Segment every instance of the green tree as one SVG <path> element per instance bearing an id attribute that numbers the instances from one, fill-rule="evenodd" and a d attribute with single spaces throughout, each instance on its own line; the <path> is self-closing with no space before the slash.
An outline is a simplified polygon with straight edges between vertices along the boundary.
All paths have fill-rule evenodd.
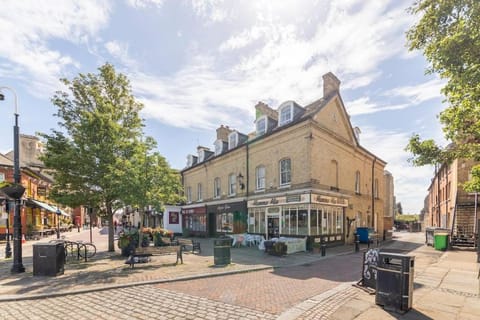
<path id="1" fill-rule="evenodd" d="M 180 174 L 174 170 L 170 168 L 165 158 L 157 152 L 153 151 L 156 146 L 155 140 L 151 137 L 147 137 L 139 149 L 131 159 L 132 165 L 128 174 L 129 179 L 124 185 L 125 202 L 139 209 L 140 220 L 143 221 L 148 206 L 157 211 L 163 211 L 165 204 L 177 204 L 183 202 L 183 197 L 180 196 L 182 189 Z M 141 229 L 140 231 L 140 239 L 142 239 Z"/>
<path id="2" fill-rule="evenodd" d="M 109 251 L 114 251 L 113 214 L 119 209 L 127 204 L 134 186 L 139 184 L 140 179 L 137 158 L 155 144 L 147 144 L 142 141 L 142 121 L 138 114 L 144 106 L 134 99 L 128 79 L 123 75 L 115 72 L 114 67 L 107 63 L 99 68 L 99 74 L 80 74 L 71 81 L 66 79 L 61 80 L 68 88 L 70 92 L 57 92 L 51 100 L 58 109 L 56 116 L 60 118 L 59 125 L 64 131 L 52 130 L 52 134 L 41 134 L 45 141 L 45 152 L 42 159 L 47 168 L 51 168 L 55 181 L 49 196 L 60 203 L 74 207 L 84 205 L 96 208 L 100 215 L 106 217 L 109 223 Z M 154 170 L 168 170 L 159 166 Z M 161 166 L 168 166 L 164 161 Z"/>
<path id="3" fill-rule="evenodd" d="M 436 164 L 448 162 L 456 158 L 467 158 L 480 160 L 480 0 L 417 0 L 409 10 L 412 14 L 421 16 L 419 20 L 407 33 L 407 38 L 410 50 L 422 50 L 429 63 L 427 73 L 436 73 L 447 82 L 442 91 L 446 97 L 448 107 L 440 113 L 439 117 L 446 139 L 453 143 L 446 147 L 440 147 L 432 140 L 422 141 L 417 134 L 412 137 L 406 149 L 412 152 L 414 156 L 411 160 L 414 165 Z M 480 190 L 479 177 L 480 169 L 472 171 L 477 182 L 464 185 L 471 190 Z"/>

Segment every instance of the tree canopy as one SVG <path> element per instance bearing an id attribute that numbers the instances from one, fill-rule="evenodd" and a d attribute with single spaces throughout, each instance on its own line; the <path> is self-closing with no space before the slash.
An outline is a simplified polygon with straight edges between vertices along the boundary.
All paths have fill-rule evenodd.
<path id="1" fill-rule="evenodd" d="M 58 91 L 51 100 L 58 110 L 55 115 L 60 119 L 58 123 L 62 130 L 52 130 L 52 134 L 39 134 L 45 139 L 45 151 L 42 159 L 47 168 L 52 169 L 55 180 L 49 196 L 60 203 L 74 207 L 83 205 L 96 208 L 100 214 L 108 218 L 109 224 L 109 251 L 114 251 L 113 234 L 113 215 L 117 209 L 129 204 L 135 205 L 150 202 L 159 207 L 162 202 L 176 199 L 180 186 L 179 180 L 172 171 L 163 157 L 156 153 L 149 157 L 148 176 L 142 175 L 147 169 L 142 159 L 157 145 L 152 138 L 143 139 L 143 125 L 139 113 L 144 106 L 133 97 L 128 79 L 124 75 L 115 72 L 114 67 L 107 63 L 99 68 L 99 74 L 80 74 L 72 80 L 60 79 L 68 88 L 70 93 Z M 138 189 L 145 190 L 144 197 L 139 200 Z M 155 186 L 158 181 L 172 184 L 167 186 Z"/>
<path id="2" fill-rule="evenodd" d="M 422 165 L 448 162 L 456 158 L 468 158 L 480 161 L 480 0 L 417 0 L 409 10 L 412 14 L 421 16 L 419 20 L 407 33 L 407 38 L 410 50 L 422 50 L 429 64 L 426 73 L 435 73 L 448 82 L 442 90 L 448 104 L 447 108 L 440 113 L 439 117 L 446 139 L 453 143 L 444 147 L 440 147 L 431 139 L 422 141 L 419 135 L 415 134 L 411 139 L 406 149 L 414 154 L 411 160 L 414 165 Z M 465 186 L 474 190 L 480 190 L 480 183 L 471 183 Z M 473 171 L 479 174 L 480 170 Z"/>

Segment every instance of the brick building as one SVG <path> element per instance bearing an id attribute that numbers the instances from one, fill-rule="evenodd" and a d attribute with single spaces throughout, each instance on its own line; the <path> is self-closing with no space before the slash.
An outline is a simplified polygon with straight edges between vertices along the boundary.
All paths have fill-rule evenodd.
<path id="1" fill-rule="evenodd" d="M 339 92 L 340 82 L 331 72 L 323 76 L 324 84 L 322 98 L 306 106 L 301 106 L 293 101 L 286 101 L 275 109 L 261 102 L 256 105 L 255 131 L 247 135 L 225 126 L 218 127 L 214 150 L 199 146 L 196 155 L 189 155 L 186 168 L 181 172 L 187 203 L 182 209 L 184 227 L 195 234 L 211 236 L 221 233 L 239 233 L 246 232 L 263 235 L 267 238 L 278 236 L 319 238 L 328 243 L 351 243 L 356 226 L 372 227 L 381 235 L 384 229 L 385 189 L 384 170 L 386 163 L 359 144 L 359 129 L 352 127 Z"/>

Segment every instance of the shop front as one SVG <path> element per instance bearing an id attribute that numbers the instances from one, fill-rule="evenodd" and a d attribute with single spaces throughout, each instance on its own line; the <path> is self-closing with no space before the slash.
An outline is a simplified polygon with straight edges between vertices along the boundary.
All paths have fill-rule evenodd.
<path id="1" fill-rule="evenodd" d="M 184 206 L 181 211 L 182 215 L 183 234 L 186 236 L 188 235 L 195 236 L 200 236 L 205 237 L 208 235 L 207 230 L 207 209 L 205 205 L 200 206 Z"/>
<path id="2" fill-rule="evenodd" d="M 248 201 L 248 232 L 250 233 L 263 235 L 267 239 L 279 237 L 308 237 L 308 243 L 315 241 L 319 241 L 332 244 L 336 243 L 343 244 L 345 240 L 345 209 L 348 205 L 348 200 L 344 198 L 314 193 L 303 193 L 282 196 L 266 197 Z"/>
<path id="3" fill-rule="evenodd" d="M 210 236 L 215 236 L 221 234 L 239 234 L 247 232 L 247 205 L 246 201 L 238 201 L 227 203 L 211 204 L 207 205 L 207 210 L 209 214 L 209 224 Z"/>

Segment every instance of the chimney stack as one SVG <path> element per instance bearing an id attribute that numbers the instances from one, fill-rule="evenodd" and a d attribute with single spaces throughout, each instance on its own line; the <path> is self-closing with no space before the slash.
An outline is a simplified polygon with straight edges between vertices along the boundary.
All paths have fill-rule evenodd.
<path id="1" fill-rule="evenodd" d="M 338 93 L 339 93 L 340 84 L 341 82 L 333 73 L 329 72 L 327 74 L 323 75 L 323 97 L 326 98 L 333 94 Z"/>

